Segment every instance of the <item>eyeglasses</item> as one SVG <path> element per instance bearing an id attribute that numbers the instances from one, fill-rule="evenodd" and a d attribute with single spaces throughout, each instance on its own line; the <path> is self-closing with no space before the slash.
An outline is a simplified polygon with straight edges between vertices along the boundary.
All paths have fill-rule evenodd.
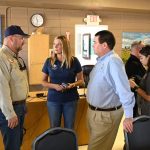
<path id="1" fill-rule="evenodd" d="M 20 35 L 16 35 L 18 34 L 14 35 L 13 36 L 21 40 L 24 40 L 24 37 Z"/>
<path id="2" fill-rule="evenodd" d="M 17 61 L 18 64 L 21 71 L 26 70 L 26 66 L 24 60 L 20 57 L 14 57 Z"/>

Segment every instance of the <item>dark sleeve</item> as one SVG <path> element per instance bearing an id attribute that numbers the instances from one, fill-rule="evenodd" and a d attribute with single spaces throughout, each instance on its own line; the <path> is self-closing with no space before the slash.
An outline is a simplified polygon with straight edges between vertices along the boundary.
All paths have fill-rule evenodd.
<path id="1" fill-rule="evenodd" d="M 74 58 L 74 62 L 75 72 L 78 73 L 82 71 L 82 69 L 81 65 L 79 61 L 75 56 Z"/>
<path id="2" fill-rule="evenodd" d="M 150 71 L 147 75 L 146 80 L 146 92 L 149 96 L 150 94 Z"/>
<path id="3" fill-rule="evenodd" d="M 138 69 L 139 69 L 136 63 L 129 63 L 131 64 L 126 63 L 125 67 L 128 78 L 132 78 L 133 77 L 137 74 L 138 74 Z"/>
<path id="4" fill-rule="evenodd" d="M 142 68 L 135 62 L 133 62 L 131 63 L 128 64 L 128 62 L 125 66 L 126 72 L 129 79 L 131 78 L 135 78 L 134 79 L 137 84 L 139 84 L 142 78 L 140 74 L 140 70 L 138 70 Z"/>
<path id="5" fill-rule="evenodd" d="M 47 58 L 43 66 L 42 71 L 43 73 L 48 74 L 49 74 L 48 71 L 48 67 L 50 64 L 50 60 L 51 59 Z"/>

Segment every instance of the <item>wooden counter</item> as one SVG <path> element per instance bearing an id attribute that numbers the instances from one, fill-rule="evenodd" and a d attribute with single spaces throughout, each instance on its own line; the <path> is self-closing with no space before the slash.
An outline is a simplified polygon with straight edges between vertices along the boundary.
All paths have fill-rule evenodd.
<path id="1" fill-rule="evenodd" d="M 46 104 L 46 100 L 41 98 L 29 98 L 27 104 L 27 106 L 28 112 L 26 116 L 25 121 L 24 127 L 26 128 L 26 134 L 25 134 L 23 143 L 22 150 L 31 150 L 31 145 L 34 138 L 49 128 L 49 122 L 47 108 Z M 86 118 L 87 104 L 86 99 L 87 98 L 83 97 L 78 101 L 77 116 L 76 114 L 75 129 L 75 133 L 76 131 L 78 141 L 78 145 L 84 145 L 88 143 L 88 132 L 86 126 Z M 5 149 L 3 147 L 1 135 L 0 136 L 0 150 L 1 150 Z"/>

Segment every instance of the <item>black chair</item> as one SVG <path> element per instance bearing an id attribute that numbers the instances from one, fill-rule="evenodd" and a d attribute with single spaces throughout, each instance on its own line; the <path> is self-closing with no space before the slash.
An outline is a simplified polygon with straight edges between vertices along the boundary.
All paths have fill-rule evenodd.
<path id="1" fill-rule="evenodd" d="M 83 74 L 85 85 L 85 87 L 87 87 L 89 80 L 89 75 L 92 70 L 94 66 L 95 65 L 85 65 L 83 66 L 82 67 Z"/>
<path id="2" fill-rule="evenodd" d="M 89 80 L 89 75 L 92 70 L 94 66 L 95 65 L 84 65 L 83 67 L 82 65 L 83 76 L 85 85 L 83 86 L 85 87 L 81 87 L 79 88 L 84 88 L 84 94 L 79 96 L 86 96 L 85 91 L 85 90 L 87 87 Z"/>
<path id="3" fill-rule="evenodd" d="M 55 127 L 57 128 L 53 128 L 49 129 L 34 139 L 33 143 L 32 144 L 32 150 L 78 150 L 78 147 L 76 135 L 74 131 L 73 130 L 59 127 Z"/>
<path id="4" fill-rule="evenodd" d="M 133 127 L 133 132 L 131 133 L 126 133 L 125 131 L 125 148 L 123 149 L 128 150 L 150 150 L 150 116 L 141 116 L 134 118 Z"/>

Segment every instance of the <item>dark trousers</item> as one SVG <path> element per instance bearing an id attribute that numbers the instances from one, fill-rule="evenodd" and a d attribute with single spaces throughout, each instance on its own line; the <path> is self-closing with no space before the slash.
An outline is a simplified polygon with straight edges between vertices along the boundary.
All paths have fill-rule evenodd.
<path id="1" fill-rule="evenodd" d="M 2 134 L 4 146 L 5 150 L 20 150 L 21 144 L 22 146 L 23 134 L 23 127 L 24 119 L 26 111 L 26 105 L 24 104 L 18 104 L 20 105 L 15 105 L 14 108 L 15 111 L 17 116 L 18 116 L 19 123 L 16 127 L 12 129 L 8 127 L 8 122 L 5 117 L 1 110 L 0 111 L 0 129 Z"/>

